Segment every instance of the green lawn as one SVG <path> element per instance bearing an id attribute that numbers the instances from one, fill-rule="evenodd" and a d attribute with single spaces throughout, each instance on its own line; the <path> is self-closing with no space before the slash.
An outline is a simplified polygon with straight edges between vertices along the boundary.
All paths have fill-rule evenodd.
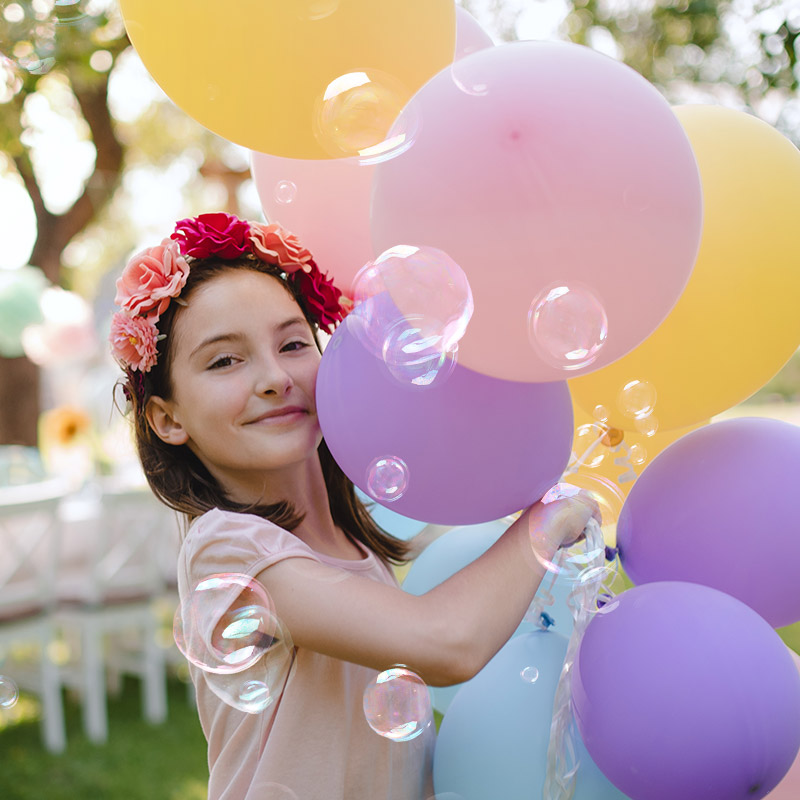
<path id="1" fill-rule="evenodd" d="M 151 726 L 142 720 L 138 681 L 125 681 L 121 696 L 109 698 L 109 741 L 101 746 L 91 744 L 82 734 L 79 705 L 68 698 L 66 702 L 67 749 L 62 755 L 50 755 L 42 747 L 38 720 L 34 719 L 11 725 L 0 732 L 0 796 L 5 800 L 168 800 L 205 800 L 207 779 L 206 743 L 199 725 L 196 710 L 187 703 L 185 684 L 173 679 L 169 687 L 169 718 L 162 726 Z M 20 702 L 29 708 L 34 706 L 23 697 Z"/>

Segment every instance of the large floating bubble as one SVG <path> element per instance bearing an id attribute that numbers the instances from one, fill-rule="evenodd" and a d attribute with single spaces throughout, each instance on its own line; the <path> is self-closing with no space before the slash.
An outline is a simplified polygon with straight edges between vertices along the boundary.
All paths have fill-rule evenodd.
<path id="1" fill-rule="evenodd" d="M 532 302 L 528 315 L 528 330 L 529 338 L 538 355 L 551 366 L 568 371 L 583 369 L 596 360 L 608 336 L 608 319 L 603 305 L 589 288 L 580 284 L 563 282 L 552 285 L 543 290 Z"/>
<path id="2" fill-rule="evenodd" d="M 367 489 L 370 495 L 376 500 L 383 503 L 394 501 L 402 497 L 408 487 L 409 479 L 409 469 L 404 460 L 396 456 L 382 456 L 374 460 L 369 466 L 367 476 Z"/>
<path id="3" fill-rule="evenodd" d="M 371 69 L 343 74 L 329 83 L 321 97 L 315 102 L 314 134 L 319 144 L 333 157 L 357 157 L 362 164 L 374 164 L 393 158 L 409 149 L 413 144 L 419 124 L 413 100 L 409 103 L 401 120 L 397 120 L 403 108 L 408 92 L 396 78 L 379 70 Z"/>
<path id="4" fill-rule="evenodd" d="M 19 695 L 18 689 L 16 683 L 9 677 L 0 675 L 0 709 L 8 709 L 13 707 L 17 702 Z"/>
<path id="5" fill-rule="evenodd" d="M 432 724 L 433 718 L 428 688 L 420 676 L 403 666 L 397 666 L 379 673 L 366 687 L 363 697 L 363 705 L 366 721 L 375 732 L 393 741 L 407 741 L 415 738 L 421 734 Z"/>
<path id="6" fill-rule="evenodd" d="M 214 574 L 200 582 L 181 604 L 175 614 L 173 632 L 177 646 L 190 663 L 208 672 L 224 674 L 242 672 L 252 666 L 274 645 L 278 626 L 271 600 L 263 586 L 251 577 L 236 573 Z"/>

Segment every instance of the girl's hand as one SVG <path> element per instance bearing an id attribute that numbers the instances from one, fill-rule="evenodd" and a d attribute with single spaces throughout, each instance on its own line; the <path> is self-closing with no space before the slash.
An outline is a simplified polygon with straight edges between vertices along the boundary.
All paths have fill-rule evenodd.
<path id="1" fill-rule="evenodd" d="M 540 502 L 531 507 L 531 536 L 533 543 L 556 549 L 569 547 L 584 538 L 584 530 L 591 517 L 602 523 L 602 517 L 598 503 L 588 491 L 580 490 L 576 495 L 568 497 L 563 497 L 545 504 Z"/>

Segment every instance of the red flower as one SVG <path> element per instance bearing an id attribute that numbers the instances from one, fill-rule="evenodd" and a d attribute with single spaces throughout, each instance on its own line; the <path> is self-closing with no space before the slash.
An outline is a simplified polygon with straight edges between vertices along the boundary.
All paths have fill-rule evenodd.
<path id="1" fill-rule="evenodd" d="M 342 293 L 327 276 L 323 275 L 312 260 L 310 264 L 311 270 L 307 272 L 300 270 L 288 276 L 288 280 L 293 282 L 299 294 L 305 298 L 312 316 L 318 320 L 320 327 L 329 329 L 343 319 L 347 313 L 347 299 L 342 297 Z"/>
<path id="2" fill-rule="evenodd" d="M 200 258 L 216 255 L 224 259 L 232 259 L 250 251 L 249 237 L 250 223 L 225 213 L 208 213 L 189 219 L 178 221 L 171 238 L 179 242 L 182 254 Z"/>

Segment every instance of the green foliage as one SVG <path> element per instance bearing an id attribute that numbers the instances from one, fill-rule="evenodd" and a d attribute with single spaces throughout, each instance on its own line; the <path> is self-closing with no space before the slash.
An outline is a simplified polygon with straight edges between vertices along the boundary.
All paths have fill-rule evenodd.
<path id="1" fill-rule="evenodd" d="M 204 800 L 207 796 L 207 780 L 206 743 L 200 728 L 196 710 L 187 703 L 185 686 L 177 681 L 170 683 L 168 721 L 161 726 L 150 726 L 141 719 L 140 686 L 136 680 L 125 682 L 123 695 L 109 701 L 110 740 L 104 745 L 93 745 L 84 738 L 80 728 L 80 708 L 74 701 L 66 704 L 68 749 L 61 755 L 48 754 L 42 749 L 38 722 L 28 721 L 0 732 L 0 772 L 3 800 L 74 800 L 78 798 L 101 798 L 105 800 Z"/>
<path id="2" fill-rule="evenodd" d="M 776 401 L 800 402 L 800 352 L 798 350 L 780 371 L 763 387 L 745 402 L 752 404 L 765 403 Z"/>

